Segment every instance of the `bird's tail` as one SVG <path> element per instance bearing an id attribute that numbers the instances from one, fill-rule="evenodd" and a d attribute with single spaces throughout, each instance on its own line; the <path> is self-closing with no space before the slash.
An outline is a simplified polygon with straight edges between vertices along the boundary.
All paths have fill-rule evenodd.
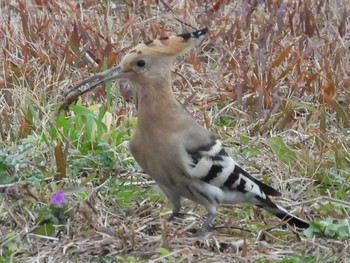
<path id="1" fill-rule="evenodd" d="M 288 212 L 287 210 L 280 206 L 276 204 L 274 204 L 271 200 L 271 204 L 270 202 L 266 203 L 264 201 L 264 205 L 259 206 L 269 212 L 273 214 L 280 219 L 284 221 L 290 225 L 298 228 L 305 229 L 309 227 L 309 223 L 300 218 L 297 217 Z"/>

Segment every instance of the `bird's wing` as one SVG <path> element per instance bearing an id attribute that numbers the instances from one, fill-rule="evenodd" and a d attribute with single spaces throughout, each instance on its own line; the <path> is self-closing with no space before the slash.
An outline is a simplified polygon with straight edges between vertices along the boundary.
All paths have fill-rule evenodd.
<path id="1" fill-rule="evenodd" d="M 198 125 L 194 125 L 188 129 L 183 137 L 184 147 L 183 168 L 186 172 L 187 176 L 192 178 L 193 186 L 207 197 L 208 200 L 220 200 L 220 203 L 230 203 L 245 202 L 253 204 L 266 210 L 275 215 L 279 218 L 288 222 L 288 224 L 301 228 L 306 228 L 310 225 L 305 221 L 289 213 L 288 211 L 274 203 L 268 196 L 278 196 L 282 195 L 278 191 L 256 179 L 243 169 L 239 165 L 224 149 L 220 140 L 216 139 L 210 132 Z M 204 202 L 209 212 L 212 203 L 208 202 Z M 214 195 L 218 193 L 218 197 L 208 195 Z"/>
<path id="2" fill-rule="evenodd" d="M 238 163 L 230 156 L 228 154 L 223 147 L 221 141 L 217 139 L 202 127 L 197 127 L 192 131 L 188 131 L 184 146 L 186 151 L 185 156 L 183 159 L 184 164 L 184 168 L 189 176 L 193 178 L 198 179 L 204 182 L 221 188 L 227 191 L 238 191 L 244 193 L 246 193 L 259 199 L 267 199 L 267 195 L 274 196 L 278 196 L 282 195 L 278 191 L 254 178 L 250 174 L 240 167 Z"/>

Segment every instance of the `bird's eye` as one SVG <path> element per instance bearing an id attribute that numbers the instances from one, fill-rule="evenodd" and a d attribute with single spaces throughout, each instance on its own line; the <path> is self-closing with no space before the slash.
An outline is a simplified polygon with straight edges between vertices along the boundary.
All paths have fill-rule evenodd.
<path id="1" fill-rule="evenodd" d="M 137 66 L 141 68 L 145 66 L 146 64 L 147 63 L 143 60 L 138 60 L 136 64 Z"/>

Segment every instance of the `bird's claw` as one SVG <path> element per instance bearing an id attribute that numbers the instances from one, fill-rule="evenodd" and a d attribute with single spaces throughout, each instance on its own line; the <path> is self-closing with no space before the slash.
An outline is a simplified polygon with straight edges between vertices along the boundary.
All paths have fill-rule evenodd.
<path id="1" fill-rule="evenodd" d="M 172 212 L 168 218 L 168 221 L 172 221 L 175 217 L 182 217 L 180 216 L 184 215 L 184 213 L 176 212 Z"/>

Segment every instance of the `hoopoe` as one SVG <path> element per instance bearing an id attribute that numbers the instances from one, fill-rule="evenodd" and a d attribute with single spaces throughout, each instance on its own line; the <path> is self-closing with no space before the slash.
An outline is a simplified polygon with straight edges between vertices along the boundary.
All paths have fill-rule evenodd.
<path id="1" fill-rule="evenodd" d="M 130 151 L 143 170 L 153 178 L 170 201 L 172 205 L 172 211 L 169 220 L 179 215 L 182 196 L 204 206 L 208 212 L 207 217 L 196 236 L 204 235 L 215 216 L 218 207 L 222 204 L 248 203 L 263 208 L 289 224 L 299 228 L 306 228 L 310 225 L 305 221 L 293 215 L 283 208 L 272 201 L 268 196 L 281 196 L 278 191 L 254 178 L 239 165 L 224 149 L 221 142 L 209 131 L 200 125 L 187 113 L 183 109 L 174 96 L 171 83 L 171 67 L 175 58 L 191 49 L 209 30 L 205 28 L 194 32 L 165 37 L 139 44 L 126 54 L 118 66 L 97 74 L 82 82 L 66 93 L 66 102 L 70 103 L 72 99 L 105 82 L 118 79 L 125 79 L 130 82 L 137 96 L 138 120 L 133 136 L 130 142 Z"/>

